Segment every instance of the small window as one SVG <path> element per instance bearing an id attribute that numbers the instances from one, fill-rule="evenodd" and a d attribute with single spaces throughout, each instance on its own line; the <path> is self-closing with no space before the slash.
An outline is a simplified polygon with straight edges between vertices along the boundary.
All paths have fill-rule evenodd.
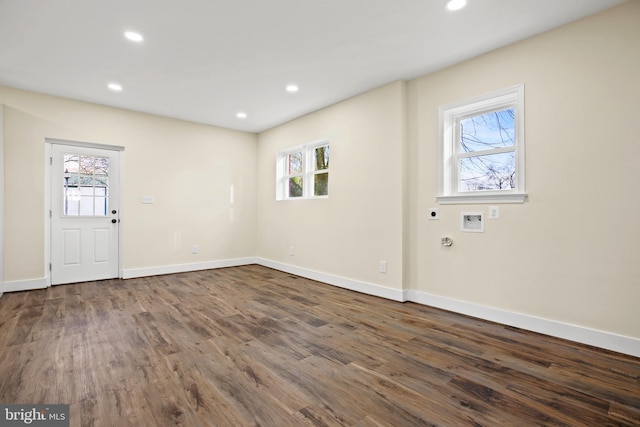
<path id="1" fill-rule="evenodd" d="M 440 156 L 439 193 L 438 200 L 442 203 L 522 203 L 526 196 L 524 184 L 524 117 L 523 86 L 521 85 L 472 99 L 440 107 L 439 111 L 440 131 Z"/>
<path id="2" fill-rule="evenodd" d="M 315 198 L 327 197 L 329 192 L 329 144 L 325 141 L 319 142 L 289 149 L 279 154 L 277 168 L 278 170 L 276 200 Z"/>

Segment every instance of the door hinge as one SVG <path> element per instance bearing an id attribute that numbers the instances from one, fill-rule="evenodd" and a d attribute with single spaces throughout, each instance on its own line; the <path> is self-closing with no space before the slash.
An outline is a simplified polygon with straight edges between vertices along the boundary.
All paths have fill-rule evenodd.
<path id="1" fill-rule="evenodd" d="M 50 218 L 52 218 L 52 210 L 49 210 Z"/>
<path id="2" fill-rule="evenodd" d="M 52 157 L 50 157 L 50 165 L 52 165 Z"/>
<path id="3" fill-rule="evenodd" d="M 49 263 L 49 270 L 52 271 L 52 263 Z"/>

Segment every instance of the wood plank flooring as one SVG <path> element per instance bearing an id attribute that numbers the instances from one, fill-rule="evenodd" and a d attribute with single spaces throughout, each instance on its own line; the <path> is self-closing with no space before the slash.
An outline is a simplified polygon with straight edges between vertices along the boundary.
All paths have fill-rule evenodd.
<path id="1" fill-rule="evenodd" d="M 640 359 L 568 342 L 411 303 L 402 304 L 348 291 L 259 266 L 247 266 L 122 281 L 118 280 L 59 286 L 43 290 L 5 294 L 0 300 L 0 403 L 69 403 L 71 426 L 547 426 L 617 426 L 640 425 Z"/>

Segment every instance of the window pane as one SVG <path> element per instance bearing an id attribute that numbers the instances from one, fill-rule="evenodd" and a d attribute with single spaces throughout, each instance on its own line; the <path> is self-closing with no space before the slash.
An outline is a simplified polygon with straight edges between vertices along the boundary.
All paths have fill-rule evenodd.
<path id="1" fill-rule="evenodd" d="M 323 196 L 328 195 L 328 185 L 329 173 L 322 173 L 314 175 L 314 196 Z"/>
<path id="2" fill-rule="evenodd" d="M 288 155 L 288 169 L 287 175 L 299 174 L 303 172 L 303 152 L 296 152 Z"/>
<path id="3" fill-rule="evenodd" d="M 108 178 L 106 177 L 96 177 L 94 181 L 96 187 L 108 187 Z"/>
<path id="4" fill-rule="evenodd" d="M 94 200 L 95 213 L 93 214 L 96 216 L 107 216 L 108 204 L 108 199 L 105 197 L 96 197 Z"/>
<path id="5" fill-rule="evenodd" d="M 92 196 L 94 195 L 94 191 L 92 186 L 80 186 L 78 189 L 81 196 Z"/>
<path id="6" fill-rule="evenodd" d="M 459 192 L 481 191 L 494 190 L 510 190 L 516 188 L 515 160 L 515 152 L 509 152 L 507 153 L 479 156 L 460 159 L 459 168 Z"/>
<path id="7" fill-rule="evenodd" d="M 80 156 L 80 173 L 83 174 L 88 175 L 92 175 L 94 170 L 94 158 L 92 157 Z"/>
<path id="8" fill-rule="evenodd" d="M 108 175 L 109 169 L 109 158 L 96 157 L 95 160 L 95 175 Z"/>
<path id="9" fill-rule="evenodd" d="M 314 151 L 315 163 L 315 170 L 325 170 L 329 168 L 329 147 L 327 144 L 326 146 L 316 147 Z"/>
<path id="10" fill-rule="evenodd" d="M 79 170 L 79 166 L 78 157 L 77 155 L 69 154 L 65 154 L 64 157 L 64 167 L 65 173 L 77 173 Z"/>
<path id="11" fill-rule="evenodd" d="M 460 141 L 459 152 L 472 152 L 514 146 L 515 142 L 515 108 L 510 108 L 502 110 L 469 117 L 460 121 Z"/>
<path id="12" fill-rule="evenodd" d="M 78 216 L 79 214 L 79 204 L 80 206 L 79 198 L 77 198 L 69 197 L 65 199 L 65 204 L 64 208 L 66 213 L 64 214 L 67 216 Z"/>
<path id="13" fill-rule="evenodd" d="M 289 197 L 302 197 L 303 193 L 303 181 L 302 177 L 291 177 L 293 178 L 289 178 Z"/>
<path id="14" fill-rule="evenodd" d="M 80 198 L 80 208 L 79 215 L 84 216 L 93 216 L 94 212 L 93 210 L 94 208 L 94 202 L 93 204 L 94 199 L 91 195 L 91 197 L 86 197 L 84 196 Z"/>

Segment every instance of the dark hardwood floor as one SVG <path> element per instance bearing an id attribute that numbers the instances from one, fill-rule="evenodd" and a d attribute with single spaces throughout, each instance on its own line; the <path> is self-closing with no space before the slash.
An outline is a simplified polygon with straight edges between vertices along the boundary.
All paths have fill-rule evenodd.
<path id="1" fill-rule="evenodd" d="M 69 403 L 71 426 L 422 426 L 531 426 L 537 425 L 588 426 L 640 425 L 640 359 L 409 303 L 402 304 L 348 291 L 255 265 L 249 266 L 121 281 L 117 280 L 60 286 L 43 290 L 5 294 L 0 300 L 0 403 Z"/>

